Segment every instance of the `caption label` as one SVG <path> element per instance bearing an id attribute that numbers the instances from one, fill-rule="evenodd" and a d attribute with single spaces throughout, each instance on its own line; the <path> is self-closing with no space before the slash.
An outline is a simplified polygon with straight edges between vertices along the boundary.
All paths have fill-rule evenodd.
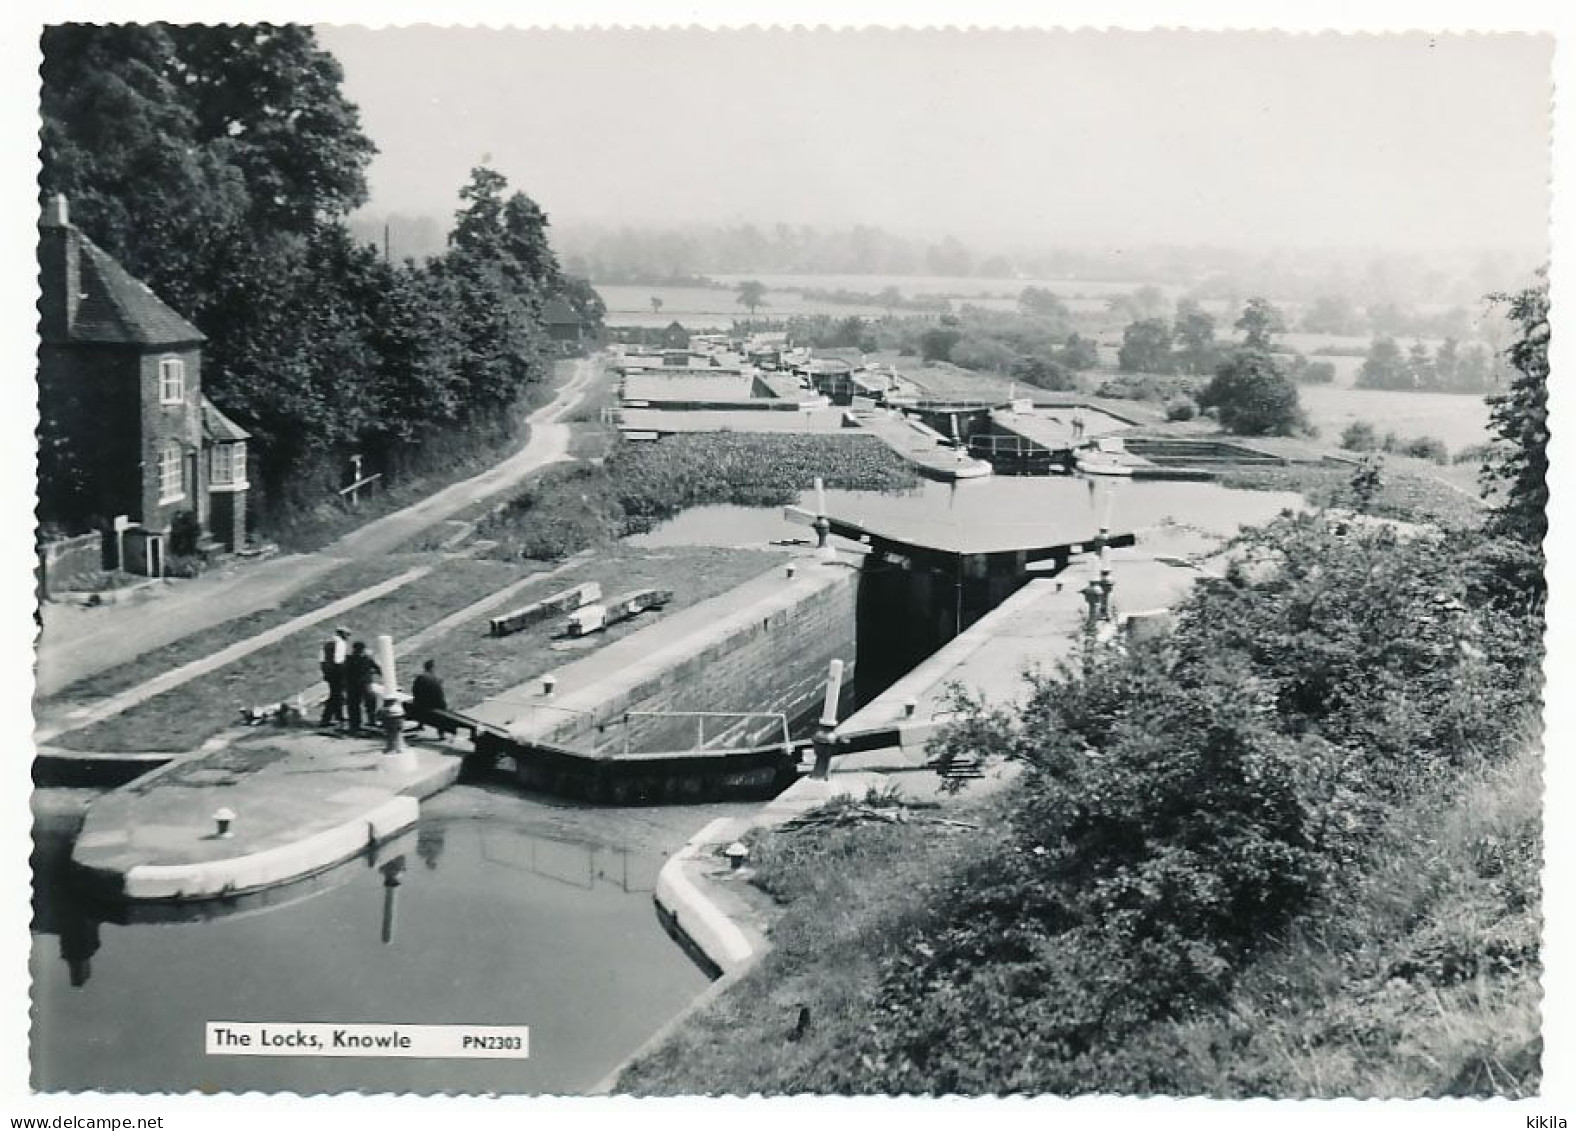
<path id="1" fill-rule="evenodd" d="M 523 1026 L 406 1025 L 210 1021 L 206 1024 L 205 1051 L 212 1056 L 372 1057 L 522 1059 L 529 1057 L 529 1028 Z"/>

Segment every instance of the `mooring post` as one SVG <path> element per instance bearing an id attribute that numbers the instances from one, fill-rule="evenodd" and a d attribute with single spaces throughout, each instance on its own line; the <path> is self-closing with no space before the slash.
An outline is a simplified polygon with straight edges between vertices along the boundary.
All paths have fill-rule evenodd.
<path id="1" fill-rule="evenodd" d="M 830 660 L 825 696 L 818 729 L 812 739 L 816 760 L 812 777 L 824 781 L 829 775 L 833 744 L 833 730 L 837 723 L 837 711 L 844 667 L 842 659 Z"/>
<path id="2" fill-rule="evenodd" d="M 403 696 L 399 693 L 393 640 L 388 634 L 377 637 L 378 661 L 384 683 L 382 721 L 384 736 L 384 753 L 389 759 L 387 766 L 402 771 L 413 770 L 416 766 L 415 752 L 408 750 L 403 741 L 403 727 L 404 721 Z"/>
<path id="3" fill-rule="evenodd" d="M 814 484 L 816 499 L 816 516 L 812 524 L 817 536 L 818 556 L 824 561 L 835 560 L 836 552 L 829 542 L 831 526 L 827 511 L 824 484 L 822 477 L 815 477 Z"/>

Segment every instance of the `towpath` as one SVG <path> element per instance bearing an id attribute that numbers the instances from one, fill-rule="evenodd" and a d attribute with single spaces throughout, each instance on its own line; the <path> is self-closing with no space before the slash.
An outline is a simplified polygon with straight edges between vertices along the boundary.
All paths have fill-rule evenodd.
<path id="1" fill-rule="evenodd" d="M 596 374 L 596 358 L 573 361 L 574 372 L 550 402 L 530 414 L 530 438 L 519 450 L 481 474 L 452 485 L 411 506 L 369 522 L 320 551 L 230 567 L 221 573 L 170 586 L 151 599 L 91 609 L 69 604 L 50 604 L 38 646 L 35 695 L 43 698 L 93 674 L 134 661 L 136 656 L 234 618 L 275 606 L 343 562 L 380 556 L 472 505 L 513 488 L 538 469 L 568 458 L 569 427 L 564 421 Z"/>

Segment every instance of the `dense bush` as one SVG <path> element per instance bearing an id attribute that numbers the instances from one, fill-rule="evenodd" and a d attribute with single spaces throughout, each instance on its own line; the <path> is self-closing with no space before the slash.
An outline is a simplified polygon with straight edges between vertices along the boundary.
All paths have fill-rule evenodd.
<path id="1" fill-rule="evenodd" d="M 1355 421 L 1342 431 L 1340 443 L 1343 449 L 1359 452 L 1368 452 L 1376 450 L 1379 445 L 1379 438 L 1373 425 L 1365 421 Z"/>
<path id="2" fill-rule="evenodd" d="M 1194 419 L 1198 413 L 1198 407 L 1192 399 L 1182 398 L 1167 402 L 1165 409 L 1165 413 L 1167 421 L 1186 421 Z"/>
<path id="3" fill-rule="evenodd" d="M 1018 760 L 1026 769 L 1005 849 L 957 878 L 932 924 L 897 950 L 868 1006 L 873 1015 L 841 1076 L 893 1091 L 1081 1090 L 1088 1087 L 1087 1057 L 1106 1054 L 1148 1027 L 1223 1000 L 1246 965 L 1316 901 L 1360 882 L 1368 850 L 1401 805 L 1445 792 L 1464 770 L 1504 759 L 1520 736 L 1506 724 L 1532 705 L 1536 659 L 1525 647 L 1527 623 L 1480 605 L 1472 594 L 1470 547 L 1440 536 L 1399 537 L 1394 531 L 1306 515 L 1282 519 L 1239 540 L 1234 568 L 1184 602 L 1170 638 L 1089 652 L 1087 665 L 1036 680 L 1020 714 L 975 708 L 942 738 L 942 757 L 990 755 Z M 1144 1090 L 1129 1074 L 1125 1089 Z"/>
<path id="4" fill-rule="evenodd" d="M 827 435 L 713 435 L 673 436 L 656 443 L 620 443 L 599 467 L 582 464 L 551 469 L 484 526 L 485 537 L 497 540 L 505 556 L 552 559 L 650 529 L 688 508 L 716 503 L 750 506 L 779 506 L 792 502 L 820 476 L 828 488 L 877 491 L 910 489 L 917 481 L 913 468 L 884 445 L 867 437 Z"/>
<path id="5" fill-rule="evenodd" d="M 1424 459 L 1444 465 L 1450 461 L 1449 451 L 1444 442 L 1434 437 L 1424 436 L 1407 439 L 1399 444 L 1396 450 L 1400 453 L 1415 458 Z"/>

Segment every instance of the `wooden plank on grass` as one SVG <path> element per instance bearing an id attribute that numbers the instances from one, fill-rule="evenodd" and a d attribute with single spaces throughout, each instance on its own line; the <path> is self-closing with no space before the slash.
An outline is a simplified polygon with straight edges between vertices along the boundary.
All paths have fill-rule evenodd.
<path id="1" fill-rule="evenodd" d="M 492 636 L 505 636 L 601 599 L 601 588 L 598 582 L 593 581 L 580 584 L 535 602 L 490 619 L 489 630 Z"/>

